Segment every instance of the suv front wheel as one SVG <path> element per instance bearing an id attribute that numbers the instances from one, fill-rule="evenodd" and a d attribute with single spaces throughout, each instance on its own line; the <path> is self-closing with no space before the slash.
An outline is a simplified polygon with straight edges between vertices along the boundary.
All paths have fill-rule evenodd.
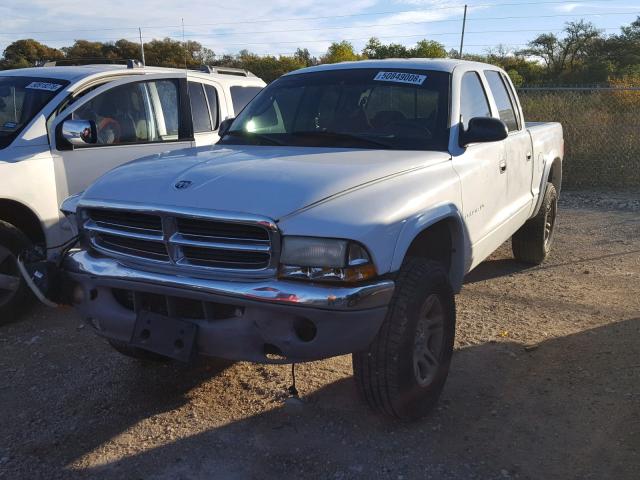
<path id="1" fill-rule="evenodd" d="M 359 393 L 373 409 L 387 415 L 403 419 L 413 419 L 425 416 L 435 405 L 444 386 L 448 373 L 454 345 L 456 315 L 454 294 L 449 283 L 448 276 L 444 268 L 439 262 L 418 258 L 409 258 L 404 263 L 396 280 L 396 289 L 385 320 L 375 339 L 366 351 L 354 353 L 352 357 L 354 374 Z"/>
<path id="2" fill-rule="evenodd" d="M 16 260 L 17 256 L 28 248 L 31 244 L 27 237 L 19 230 L 11 224 L 0 220 L 0 325 L 15 320 L 28 306 L 28 300 L 30 292 L 27 286 L 19 272 Z"/>

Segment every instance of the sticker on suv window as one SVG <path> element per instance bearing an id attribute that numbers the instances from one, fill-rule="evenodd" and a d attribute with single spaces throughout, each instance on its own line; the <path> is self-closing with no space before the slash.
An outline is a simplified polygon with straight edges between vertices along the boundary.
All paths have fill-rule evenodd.
<path id="1" fill-rule="evenodd" d="M 24 88 L 31 89 L 50 91 L 54 92 L 55 91 L 56 91 L 63 86 L 60 84 L 51 83 L 45 82 L 32 82 Z"/>
<path id="2" fill-rule="evenodd" d="M 383 81 L 421 85 L 426 80 L 427 76 L 418 74 L 399 72 L 379 71 L 374 78 L 375 81 Z"/>

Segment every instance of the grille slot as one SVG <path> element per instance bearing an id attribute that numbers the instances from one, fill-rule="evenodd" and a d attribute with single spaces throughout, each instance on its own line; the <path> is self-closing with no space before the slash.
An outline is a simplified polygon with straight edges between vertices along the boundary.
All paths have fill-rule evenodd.
<path id="1" fill-rule="evenodd" d="M 110 210 L 93 209 L 88 211 L 89 218 L 97 225 L 104 228 L 111 228 L 120 230 L 152 234 L 162 234 L 162 222 L 159 216 L 133 212 L 118 211 Z"/>
<path id="2" fill-rule="evenodd" d="M 223 269 L 252 272 L 275 268 L 274 245 L 279 245 L 277 232 L 269 228 L 271 223 L 260 218 L 247 220 L 196 217 L 172 212 L 161 212 L 151 214 L 115 209 L 92 208 L 85 211 L 86 220 L 83 227 L 88 233 L 93 246 L 107 255 L 123 255 L 127 257 L 166 263 L 173 263 L 185 268 L 204 269 Z"/>
<path id="3" fill-rule="evenodd" d="M 198 219 L 184 218 L 177 218 L 177 228 L 178 232 L 186 236 L 223 240 L 250 240 L 260 242 L 269 242 L 269 232 L 264 228 L 259 226 L 234 223 L 228 223 L 216 221 L 210 221 Z"/>
<path id="4" fill-rule="evenodd" d="M 165 244 L 158 242 L 120 236 L 105 234 L 97 234 L 94 238 L 96 244 L 110 250 L 130 255 L 164 261 L 170 261 Z"/>
<path id="5" fill-rule="evenodd" d="M 197 247 L 183 246 L 182 248 L 184 259 L 191 264 L 205 266 L 211 266 L 225 268 L 254 269 L 259 269 L 266 268 L 269 263 L 270 257 L 269 253 L 241 251 L 225 250 Z"/>

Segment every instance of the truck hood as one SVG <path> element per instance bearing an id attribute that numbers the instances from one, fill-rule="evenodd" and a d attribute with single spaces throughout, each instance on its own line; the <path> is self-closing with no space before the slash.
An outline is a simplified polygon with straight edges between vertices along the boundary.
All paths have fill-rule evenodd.
<path id="1" fill-rule="evenodd" d="M 445 161 L 451 157 L 445 152 L 347 149 L 307 147 L 236 146 L 217 146 L 202 148 L 192 148 L 141 159 L 119 167 L 104 175 L 84 193 L 82 200 L 140 204 L 246 213 L 277 219 L 314 204 L 327 200 L 336 195 L 381 179 Z"/>

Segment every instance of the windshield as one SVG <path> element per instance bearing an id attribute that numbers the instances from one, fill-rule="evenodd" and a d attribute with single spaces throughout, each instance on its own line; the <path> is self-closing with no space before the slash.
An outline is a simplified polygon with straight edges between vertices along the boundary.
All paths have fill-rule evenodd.
<path id="1" fill-rule="evenodd" d="M 353 69 L 349 70 L 334 70 L 284 76 L 272 83 L 256 96 L 235 120 L 220 144 L 245 144 L 417 150 L 447 150 L 448 140 L 449 88 L 449 73 L 433 71 L 394 69 Z"/>
<path id="2" fill-rule="evenodd" d="M 55 79 L 46 79 L 38 77 L 30 77 L 0 76 L 0 149 L 8 146 L 17 136 L 20 132 L 33 118 L 68 82 Z"/>

